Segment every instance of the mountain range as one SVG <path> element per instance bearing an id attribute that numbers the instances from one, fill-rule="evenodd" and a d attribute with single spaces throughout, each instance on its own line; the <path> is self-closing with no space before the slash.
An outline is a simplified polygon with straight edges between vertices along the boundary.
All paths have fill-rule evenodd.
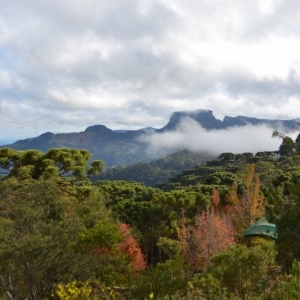
<path id="1" fill-rule="evenodd" d="M 148 135 L 157 134 L 171 131 L 175 131 L 182 121 L 190 118 L 206 130 L 217 130 L 226 129 L 231 127 L 251 125 L 255 126 L 264 125 L 268 126 L 273 129 L 280 129 L 286 132 L 300 128 L 300 119 L 282 120 L 261 119 L 242 116 L 230 117 L 226 115 L 222 121 L 216 118 L 211 110 L 196 110 L 194 111 L 184 111 L 174 112 L 171 116 L 168 123 L 164 127 L 157 129 L 151 127 L 138 130 L 113 130 L 108 128 L 104 125 L 95 125 L 87 127 L 85 131 L 76 133 L 60 133 L 56 134 L 49 132 L 44 133 L 37 137 L 20 140 L 8 145 L 1 146 L 1 148 L 6 147 L 12 148 L 18 150 L 37 149 L 46 152 L 48 149 L 61 147 L 87 149 L 91 152 L 93 159 L 102 159 L 106 164 L 106 166 L 113 166 L 118 165 L 123 166 L 140 161 L 149 161 L 158 157 L 153 157 L 146 151 L 147 147 L 147 143 L 142 141 L 141 136 Z"/>

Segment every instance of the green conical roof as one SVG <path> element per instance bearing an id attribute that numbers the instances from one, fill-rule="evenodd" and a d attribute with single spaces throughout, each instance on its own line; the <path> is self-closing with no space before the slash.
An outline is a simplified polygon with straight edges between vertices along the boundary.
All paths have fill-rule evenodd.
<path id="1" fill-rule="evenodd" d="M 275 225 L 270 223 L 264 218 L 261 219 L 250 227 L 244 234 L 245 237 L 260 236 L 271 237 L 269 238 L 277 239 L 277 232 L 276 227 Z"/>

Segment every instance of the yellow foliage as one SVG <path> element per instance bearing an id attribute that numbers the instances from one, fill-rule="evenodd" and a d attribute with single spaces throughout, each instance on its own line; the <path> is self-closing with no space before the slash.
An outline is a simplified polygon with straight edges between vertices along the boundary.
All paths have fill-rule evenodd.
<path id="1" fill-rule="evenodd" d="M 229 191 L 227 196 L 227 200 L 231 205 L 231 210 L 232 220 L 234 224 L 236 233 L 238 239 L 242 237 L 244 232 L 259 219 L 264 215 L 265 202 L 263 195 L 260 190 L 260 181 L 255 171 L 255 165 L 248 165 L 246 169 L 244 182 L 245 186 L 244 190 L 243 195 L 238 195 L 238 187 L 235 183 Z"/>
<path id="2" fill-rule="evenodd" d="M 57 288 L 56 293 L 61 300 L 87 300 L 91 299 L 90 296 L 92 291 L 92 287 L 90 286 L 90 282 L 88 281 L 84 283 L 79 285 L 77 281 L 72 281 L 72 282 L 64 286 L 64 285 L 59 284 Z"/>

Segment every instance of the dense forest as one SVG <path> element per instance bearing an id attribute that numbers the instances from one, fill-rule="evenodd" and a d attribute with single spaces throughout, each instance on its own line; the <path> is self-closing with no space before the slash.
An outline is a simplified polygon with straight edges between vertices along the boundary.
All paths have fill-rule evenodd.
<path id="1" fill-rule="evenodd" d="M 127 170 L 123 180 L 97 177 L 104 168 L 104 162 L 97 160 L 90 163 L 90 151 L 65 148 L 54 148 L 44 152 L 37 150 L 15 150 L 8 148 L 0 149 L 0 244 L 0 299 L 165 299 L 246 299 L 251 300 L 300 299 L 300 241 L 299 237 L 300 201 L 300 135 L 294 140 L 276 131 L 272 135 L 282 140 L 280 147 L 272 152 L 246 153 L 237 154 L 223 153 L 217 158 L 199 155 L 183 152 L 174 157 L 173 164 L 170 157 L 152 164 L 153 172 L 148 171 L 144 164 Z M 270 237 L 262 232 L 246 238 L 244 233 L 262 219 L 276 226 L 276 235 Z M 155 174 L 161 174 L 163 169 L 170 180 L 154 180 Z M 190 161 L 180 161 L 181 156 L 190 157 Z M 186 169 L 177 169 L 180 164 Z"/>
<path id="2" fill-rule="evenodd" d="M 215 156 L 206 152 L 193 152 L 186 150 L 182 150 L 168 155 L 163 158 L 149 162 L 140 162 L 125 166 L 116 166 L 108 168 L 96 176 L 92 177 L 92 181 L 101 180 L 119 180 L 134 181 L 144 183 L 145 185 L 154 187 L 159 186 L 168 182 L 170 178 L 181 173 L 183 170 L 195 168 L 195 166 L 204 165 L 207 161 L 215 158 Z"/>

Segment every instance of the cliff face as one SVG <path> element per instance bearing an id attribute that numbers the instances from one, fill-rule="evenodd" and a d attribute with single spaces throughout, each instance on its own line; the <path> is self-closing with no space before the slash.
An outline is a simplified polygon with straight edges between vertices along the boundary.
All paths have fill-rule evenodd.
<path id="1" fill-rule="evenodd" d="M 169 121 L 166 126 L 159 130 L 160 131 L 168 131 L 175 130 L 178 124 L 185 118 L 191 118 L 204 128 L 208 130 L 215 129 L 221 129 L 222 127 L 222 121 L 215 118 L 212 111 L 210 110 L 198 110 L 194 111 L 186 111 L 174 112 L 171 116 Z"/>
<path id="2" fill-rule="evenodd" d="M 245 126 L 249 124 L 256 126 L 259 125 L 267 125 L 274 129 L 279 128 L 285 129 L 288 131 L 293 128 L 297 128 L 300 124 L 300 119 L 284 120 L 276 120 L 264 119 L 252 118 L 243 116 L 231 117 L 225 116 L 223 122 L 223 127 L 226 128 L 233 126 Z"/>
<path id="3" fill-rule="evenodd" d="M 159 132 L 176 130 L 176 128 L 180 122 L 186 118 L 189 118 L 194 120 L 206 130 L 213 130 L 226 129 L 230 127 L 238 126 L 255 125 L 253 126 L 262 125 L 266 125 L 271 127 L 275 129 L 279 127 L 289 130 L 298 126 L 300 126 L 300 119 L 286 120 L 277 120 L 261 119 L 244 116 L 239 116 L 233 117 L 225 116 L 223 121 L 216 118 L 211 110 L 198 110 L 194 111 L 188 111 L 174 112 L 171 116 L 169 121 L 166 126 L 159 130 Z"/>
<path id="4" fill-rule="evenodd" d="M 97 125 L 89 126 L 84 132 L 72 133 L 63 133 L 55 134 L 47 132 L 37 137 L 18 141 L 12 144 L 0 147 L 8 147 L 19 150 L 35 149 L 45 151 L 51 148 L 65 147 L 67 148 L 88 149 L 91 153 L 93 159 L 100 159 L 104 160 L 107 166 L 122 165 L 126 165 L 141 161 L 148 161 L 152 159 L 146 150 L 147 145 L 138 140 L 139 135 L 150 135 L 156 133 L 162 133 L 168 131 L 175 131 L 180 122 L 188 118 L 192 119 L 206 130 L 218 130 L 228 128 L 234 126 L 244 126 L 250 124 L 255 126 L 264 124 L 269 126 L 274 129 L 280 128 L 280 132 L 284 128 L 288 130 L 295 128 L 300 128 L 300 119 L 288 120 L 273 120 L 252 118 L 244 116 L 231 117 L 227 116 L 222 120 L 216 119 L 211 110 L 196 110 L 194 111 L 184 111 L 174 112 L 171 116 L 169 122 L 162 129 L 154 129 L 126 130 L 114 131 L 103 125 Z"/>

